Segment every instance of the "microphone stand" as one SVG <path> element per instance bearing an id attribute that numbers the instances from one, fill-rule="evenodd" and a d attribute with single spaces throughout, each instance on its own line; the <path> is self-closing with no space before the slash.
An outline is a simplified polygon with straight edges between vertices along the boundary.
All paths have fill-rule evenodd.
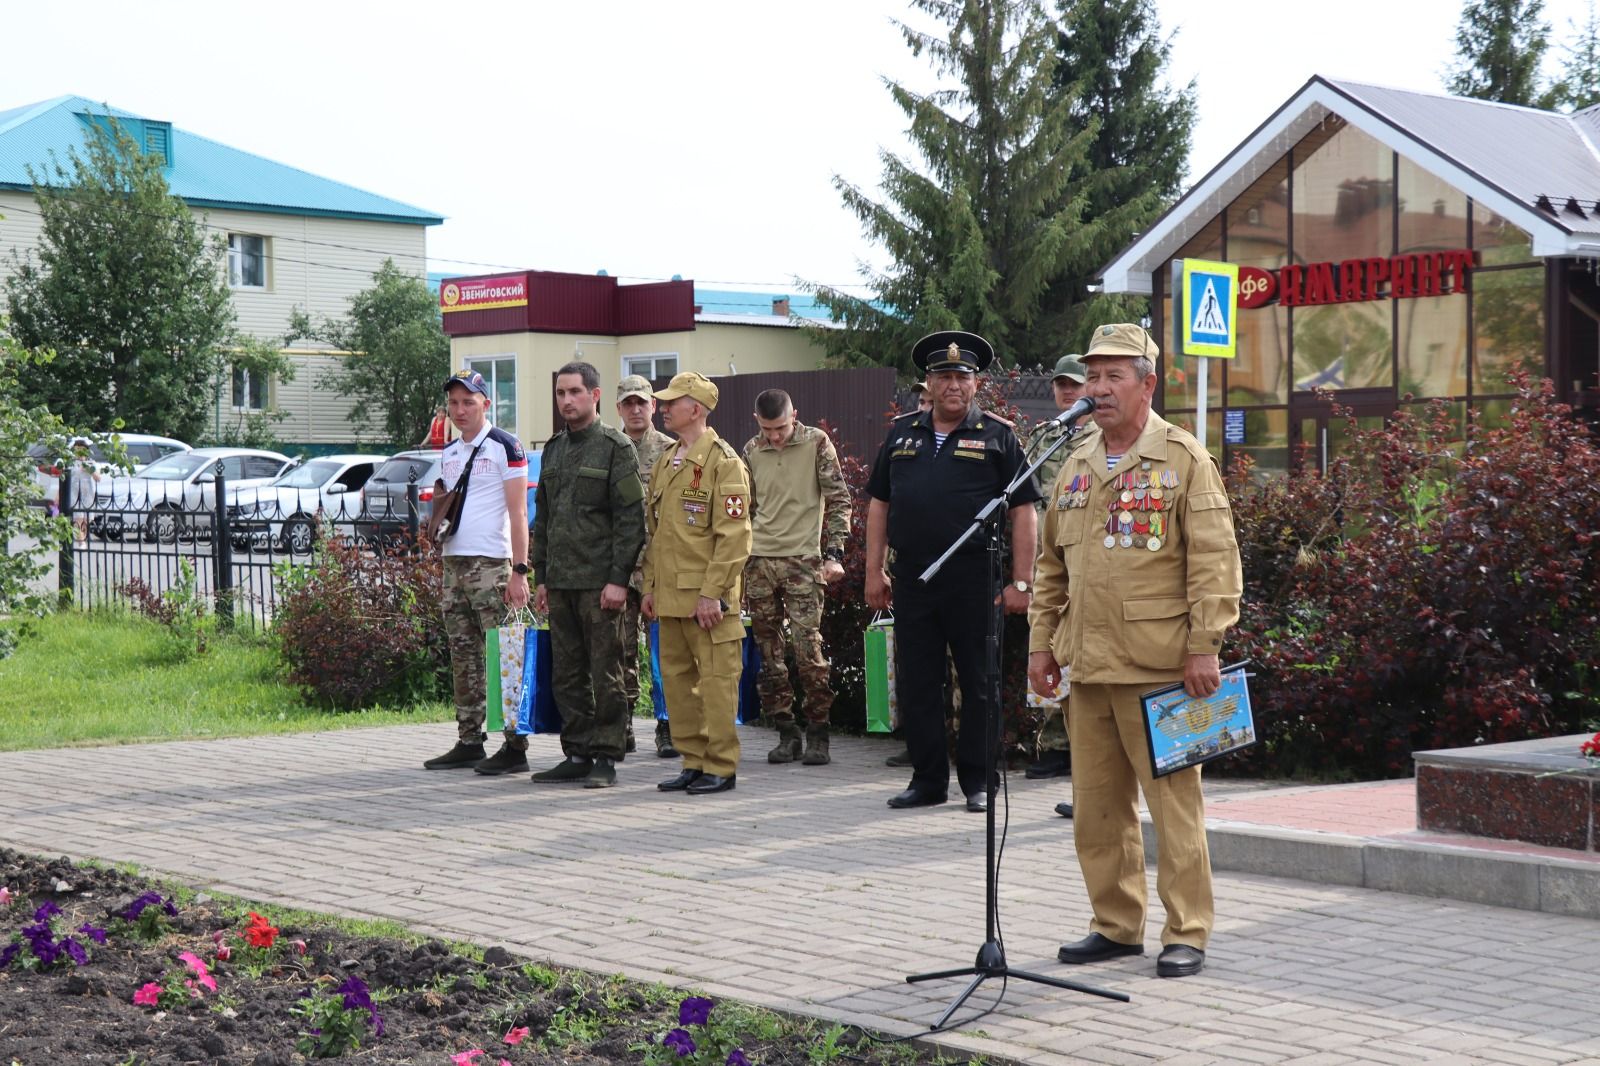
<path id="1" fill-rule="evenodd" d="M 1068 422 L 1069 429 L 979 511 L 968 528 L 918 578 L 926 586 L 955 553 L 980 532 L 986 537 L 991 599 L 987 614 L 985 687 L 989 698 L 985 722 L 984 763 L 987 800 L 986 823 L 986 866 L 985 939 L 972 966 L 906 976 L 908 984 L 962 976 L 973 978 L 930 1029 L 939 1031 L 970 996 L 989 978 L 1018 979 L 1129 1003 L 1128 994 L 1008 967 L 999 928 L 998 903 L 998 870 L 996 844 L 996 800 L 1001 711 L 1001 653 L 1004 607 L 1001 597 L 1004 523 L 1010 497 L 1045 461 L 1077 434 L 1076 419 Z"/>

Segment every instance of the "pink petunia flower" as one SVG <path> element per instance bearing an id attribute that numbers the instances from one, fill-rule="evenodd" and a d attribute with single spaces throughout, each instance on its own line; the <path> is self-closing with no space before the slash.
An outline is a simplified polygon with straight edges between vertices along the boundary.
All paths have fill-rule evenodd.
<path id="1" fill-rule="evenodd" d="M 453 1055 L 451 1059 L 453 1066 L 473 1066 L 477 1059 L 487 1054 L 483 1049 L 473 1049 Z"/>
<path id="2" fill-rule="evenodd" d="M 16 896 L 7 886 L 0 886 L 0 906 L 5 906 L 10 904 Z"/>
<path id="3" fill-rule="evenodd" d="M 211 938 L 215 945 L 221 946 L 226 938 L 226 932 L 223 930 L 216 930 L 211 933 Z"/>
<path id="4" fill-rule="evenodd" d="M 214 992 L 217 988 L 216 980 L 210 974 L 208 968 L 204 962 L 191 952 L 184 952 L 179 955 L 180 961 L 184 962 L 196 976 L 194 981 L 186 983 L 192 986 L 196 984 Z"/>
<path id="5" fill-rule="evenodd" d="M 529 1027 L 514 1027 L 507 1032 L 503 1038 L 504 1043 L 513 1046 L 519 1045 L 525 1039 L 529 1036 L 530 1032 Z"/>
<path id="6" fill-rule="evenodd" d="M 292 944 L 296 955 L 303 956 L 308 953 L 308 946 L 305 940 L 294 940 Z"/>
<path id="7" fill-rule="evenodd" d="M 133 1005 L 144 1005 L 153 1006 L 157 1004 L 162 987 L 157 982 L 148 982 L 133 994 L 132 1001 Z"/>
<path id="8" fill-rule="evenodd" d="M 231 947 L 225 943 L 218 945 L 215 955 L 217 960 L 225 962 L 231 960 Z"/>

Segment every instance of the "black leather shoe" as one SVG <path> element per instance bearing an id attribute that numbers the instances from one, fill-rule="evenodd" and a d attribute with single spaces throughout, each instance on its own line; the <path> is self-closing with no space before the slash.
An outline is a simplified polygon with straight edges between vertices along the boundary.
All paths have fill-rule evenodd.
<path id="1" fill-rule="evenodd" d="M 657 786 L 659 790 L 668 792 L 685 790 L 693 783 L 703 776 L 703 772 L 697 769 L 693 770 L 685 769 L 678 774 L 675 778 L 661 782 Z"/>
<path id="2" fill-rule="evenodd" d="M 1165 947 L 1158 958 L 1157 973 L 1159 977 L 1184 977 L 1198 974 L 1204 967 L 1205 951 L 1186 945 L 1172 944 Z"/>
<path id="3" fill-rule="evenodd" d="M 1091 963 L 1124 956 L 1143 955 L 1145 950 L 1142 944 L 1127 944 L 1113 941 L 1096 931 L 1079 941 L 1061 945 L 1058 951 L 1058 960 L 1064 963 L 1075 964 Z"/>
<path id="4" fill-rule="evenodd" d="M 446 769 L 460 769 L 472 767 L 487 758 L 482 743 L 470 744 L 457 742 L 450 751 L 441 756 L 426 760 L 423 764 L 424 768 L 429 770 Z"/>
<path id="5" fill-rule="evenodd" d="M 702 795 L 734 790 L 736 783 L 735 775 L 720 776 L 702 773 L 695 781 L 688 785 L 685 791 L 691 795 Z"/>
<path id="6" fill-rule="evenodd" d="M 1065 818 L 1071 819 L 1073 816 L 1073 807 L 1071 803 L 1065 802 L 1057 804 L 1054 809 L 1057 814 Z"/>
<path id="7" fill-rule="evenodd" d="M 987 811 L 988 807 L 986 793 L 982 792 L 974 792 L 966 796 L 966 811 L 973 813 L 983 813 Z"/>
<path id="8" fill-rule="evenodd" d="M 943 804 L 947 799 L 946 793 L 927 791 L 912 787 L 890 798 L 886 803 L 890 808 L 901 809 Z"/>
<path id="9" fill-rule="evenodd" d="M 1065 749 L 1044 751 L 1037 761 L 1026 768 L 1024 776 L 1028 779 L 1044 779 L 1067 775 L 1070 771 L 1070 753 Z"/>

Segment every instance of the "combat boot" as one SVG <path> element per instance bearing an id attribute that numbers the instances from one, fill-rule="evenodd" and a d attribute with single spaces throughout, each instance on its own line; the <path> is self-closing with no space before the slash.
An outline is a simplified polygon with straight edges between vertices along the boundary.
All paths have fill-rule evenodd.
<path id="1" fill-rule="evenodd" d="M 492 776 L 515 772 L 525 772 L 529 769 L 525 750 L 511 748 L 510 743 L 505 743 L 494 755 L 481 761 L 474 765 L 475 772 L 481 775 Z"/>
<path id="2" fill-rule="evenodd" d="M 781 721 L 777 726 L 779 733 L 779 742 L 768 754 L 768 762 L 774 764 L 781 764 L 793 762 L 801 758 L 803 740 L 800 728 L 793 720 Z"/>
<path id="3" fill-rule="evenodd" d="M 479 762 L 485 759 L 485 751 L 482 743 L 471 743 L 458 741 L 451 750 L 443 755 L 427 760 L 423 764 L 425 769 L 451 769 L 472 767 Z"/>
<path id="4" fill-rule="evenodd" d="M 825 723 L 814 723 L 807 726 L 805 741 L 805 750 L 801 761 L 804 766 L 826 765 L 831 761 L 829 751 L 829 726 Z"/>
<path id="5" fill-rule="evenodd" d="M 531 777 L 532 781 L 540 783 L 551 782 L 567 782 L 583 780 L 589 776 L 593 764 L 591 759 L 578 756 L 570 756 L 554 767 L 533 773 Z"/>
<path id="6" fill-rule="evenodd" d="M 662 758 L 675 758 L 679 754 L 672 742 L 669 721 L 659 720 L 656 724 L 655 738 L 656 754 Z"/>

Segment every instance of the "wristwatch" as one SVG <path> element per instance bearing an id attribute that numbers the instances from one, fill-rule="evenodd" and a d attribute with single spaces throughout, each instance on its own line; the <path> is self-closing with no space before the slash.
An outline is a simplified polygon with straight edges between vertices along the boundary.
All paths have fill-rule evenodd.
<path id="1" fill-rule="evenodd" d="M 1012 588 L 1019 592 L 1026 594 L 1031 593 L 1031 586 L 1029 582 L 1024 580 L 1017 580 L 1012 583 Z"/>
<path id="2" fill-rule="evenodd" d="M 843 559 L 843 551 L 836 549 L 828 549 L 823 552 L 824 558 L 828 560 L 842 563 Z"/>
<path id="3" fill-rule="evenodd" d="M 515 573 L 519 575 L 528 575 L 531 571 L 531 567 L 525 562 L 520 562 L 513 565 L 511 569 Z"/>

